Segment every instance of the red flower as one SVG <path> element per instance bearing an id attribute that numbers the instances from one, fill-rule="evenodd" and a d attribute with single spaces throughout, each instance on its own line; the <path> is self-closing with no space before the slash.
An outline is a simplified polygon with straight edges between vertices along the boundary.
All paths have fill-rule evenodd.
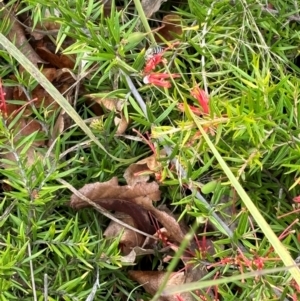
<path id="1" fill-rule="evenodd" d="M 203 90 L 198 87 L 194 87 L 191 92 L 191 95 L 198 100 L 199 103 L 203 110 L 204 115 L 205 114 L 209 114 L 209 106 L 208 104 L 209 100 L 204 90 Z"/>
<path id="2" fill-rule="evenodd" d="M 144 73 L 149 73 L 153 70 L 154 70 L 157 65 L 163 62 L 164 63 L 166 63 L 167 62 L 165 58 L 163 58 L 164 51 L 160 53 L 156 54 L 151 57 L 146 63 L 145 67 L 144 68 Z"/>
<path id="3" fill-rule="evenodd" d="M 143 78 L 143 82 L 146 84 L 152 84 L 156 86 L 168 88 L 172 87 L 171 86 L 171 82 L 164 79 L 175 78 L 180 77 L 180 75 L 178 74 L 157 73 L 149 73 L 151 74 L 147 75 Z"/>
<path id="4" fill-rule="evenodd" d="M 193 113 L 198 116 L 202 115 L 203 113 L 201 109 L 197 107 L 190 105 L 188 105 L 188 106 Z M 178 105 L 178 109 L 182 112 L 184 112 L 184 105 L 183 103 L 179 103 Z"/>
<path id="5" fill-rule="evenodd" d="M 0 78 L 0 111 L 3 112 L 4 116 L 8 115 L 7 114 L 7 107 L 5 98 L 6 92 L 5 94 L 4 90 L 2 86 L 2 82 Z"/>

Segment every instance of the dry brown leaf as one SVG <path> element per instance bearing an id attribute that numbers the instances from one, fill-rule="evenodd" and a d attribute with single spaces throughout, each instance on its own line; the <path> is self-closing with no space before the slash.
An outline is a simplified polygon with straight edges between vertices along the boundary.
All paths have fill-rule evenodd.
<path id="1" fill-rule="evenodd" d="M 117 129 L 116 134 L 119 135 L 123 134 L 126 130 L 129 124 L 124 116 L 121 113 L 120 118 L 116 116 L 114 119 L 114 122 L 117 127 Z"/>
<path id="2" fill-rule="evenodd" d="M 80 192 L 91 200 L 96 201 L 100 199 L 115 199 L 126 200 L 135 199 L 140 197 L 156 201 L 160 199 L 160 193 L 159 189 L 158 184 L 154 182 L 150 183 L 139 183 L 133 187 L 129 186 L 119 186 L 117 178 L 113 177 L 112 179 L 106 182 L 100 183 L 87 184 L 79 190 Z M 82 201 L 76 196 L 74 194 L 71 198 L 71 204 L 77 207 L 77 203 L 86 203 Z"/>
<path id="3" fill-rule="evenodd" d="M 11 27 L 7 35 L 7 37 L 32 63 L 36 65 L 39 63 L 46 63 L 45 61 L 40 58 L 29 43 L 27 39 L 23 28 L 14 15 L 6 8 L 2 2 L 0 2 L 0 19 L 5 20 L 7 19 Z"/>
<path id="4" fill-rule="evenodd" d="M 182 34 L 182 20 L 180 16 L 175 14 L 171 14 L 164 16 L 162 21 L 162 25 L 159 29 L 159 30 L 155 32 L 155 38 L 157 42 L 161 42 L 168 41 L 168 42 L 172 41 L 177 38 L 175 37 L 177 36 L 181 36 Z"/>
<path id="5" fill-rule="evenodd" d="M 47 144 L 49 148 L 55 140 L 65 129 L 69 127 L 71 123 L 71 119 L 69 115 L 64 111 L 62 110 L 57 118 L 51 134 L 51 137 Z"/>
<path id="6" fill-rule="evenodd" d="M 14 127 L 14 130 L 15 128 L 17 134 L 14 138 L 14 143 L 16 146 L 21 137 L 27 136 L 33 133 L 38 131 L 39 132 L 43 131 L 43 128 L 41 124 L 37 121 L 31 118 L 23 118 L 18 121 Z M 37 157 L 41 158 L 42 156 L 40 152 L 38 151 L 38 147 L 42 147 L 45 145 L 45 141 L 35 141 L 31 146 L 26 152 L 27 162 L 26 161 L 27 166 L 31 166 L 34 162 Z M 17 162 L 18 160 L 15 155 L 19 155 L 24 147 L 24 146 L 17 149 L 17 153 L 16 154 L 12 153 L 8 153 L 1 155 L 1 157 L 13 162 Z M 6 164 L 2 166 L 5 168 L 5 167 L 9 168 L 9 164 Z"/>
<path id="7" fill-rule="evenodd" d="M 184 235 L 176 219 L 165 212 L 163 212 L 154 207 L 152 202 L 160 199 L 160 193 L 158 185 L 156 182 L 146 183 L 138 183 L 133 186 L 119 186 L 117 178 L 112 178 L 109 182 L 88 184 L 78 191 L 94 202 L 109 210 L 113 210 L 123 212 L 133 217 L 139 229 L 147 233 L 152 234 L 155 232 L 150 222 L 149 217 L 147 212 L 150 211 L 167 230 L 174 241 L 181 242 L 184 236 Z M 70 205 L 76 209 L 87 207 L 90 205 L 73 194 L 71 197 Z"/>
<path id="8" fill-rule="evenodd" d="M 134 247 L 138 246 L 142 246 L 143 243 L 145 239 L 144 236 L 134 231 L 124 227 L 118 223 L 114 222 L 116 221 L 111 221 L 107 228 L 105 230 L 103 235 L 107 238 L 113 238 L 117 237 L 122 233 L 121 239 L 119 244 L 121 248 L 123 254 L 127 255 L 131 252 Z M 138 227 L 137 226 L 134 219 L 130 216 L 126 214 L 122 213 L 121 215 L 120 213 L 115 216 L 120 220 L 131 226 L 136 227 Z"/>
<path id="9" fill-rule="evenodd" d="M 129 271 L 128 273 L 131 278 L 141 284 L 149 294 L 154 295 L 157 291 L 162 283 L 167 272 L 153 271 Z M 181 285 L 185 282 L 185 276 L 183 272 L 173 272 L 170 276 L 168 281 L 166 287 Z M 182 300 L 186 301 L 190 301 L 195 300 L 190 293 L 183 293 L 179 294 L 167 296 L 161 296 L 159 300 L 164 301 L 174 301 Z"/>
<path id="10" fill-rule="evenodd" d="M 124 104 L 124 101 L 120 99 L 114 98 L 102 98 L 95 96 L 91 94 L 92 95 L 86 95 L 95 102 L 99 104 L 103 107 L 110 111 L 114 111 L 121 112 Z"/>
<path id="11" fill-rule="evenodd" d="M 56 86 L 60 93 L 66 97 L 66 92 L 70 87 L 74 80 L 70 74 L 66 71 L 67 69 L 45 68 L 41 71 L 45 77 L 55 86 Z M 41 85 L 37 85 L 31 92 L 32 99 L 34 100 L 34 106 L 37 108 L 43 107 L 47 108 L 48 115 L 50 112 L 54 113 L 59 107 L 58 103 L 49 95 Z M 23 92 L 25 91 L 19 87 L 21 86 L 16 86 L 13 93 L 13 100 L 22 100 L 26 102 L 28 101 L 27 95 Z M 25 116 L 32 114 L 32 110 L 30 106 L 26 106 L 26 109 L 24 113 Z"/>
<path id="12" fill-rule="evenodd" d="M 7 117 L 6 121 L 9 125 L 21 108 L 26 108 L 25 109 L 20 119 L 14 124 L 13 129 L 15 133 L 14 140 L 15 146 L 21 138 L 30 135 L 35 132 L 45 133 L 45 129 L 41 123 L 31 117 L 33 111 L 32 104 L 36 108 L 43 106 L 47 109 L 47 114 L 49 115 L 55 111 L 59 106 L 55 100 L 38 84 L 31 93 L 33 103 L 27 99 L 27 96 L 23 89 L 17 86 L 11 91 L 9 91 L 8 97 L 13 100 L 22 100 L 26 102 L 24 106 L 7 104 Z M 44 140 L 36 140 L 26 152 L 27 160 L 27 165 L 32 165 L 36 158 L 37 157 L 42 157 L 41 153 L 39 148 L 47 146 L 46 139 Z M 41 71 L 49 81 L 52 82 L 62 77 L 62 71 L 54 68 L 45 68 Z M 61 118 L 58 118 L 58 121 L 54 131 L 55 135 L 58 135 L 62 130 L 63 125 L 61 122 Z M 17 160 L 16 155 L 12 153 L 8 153 L 2 156 L 2 157 L 14 162 Z M 68 85 L 60 83 L 59 90 L 61 93 L 69 87 L 69 83 Z M 16 151 L 19 155 L 23 148 L 22 147 Z"/>
<path id="13" fill-rule="evenodd" d="M 166 0 L 142 0 L 141 3 L 145 14 L 147 18 L 151 17 L 153 14 L 159 10 L 162 3 L 168 1 Z"/>
<path id="14" fill-rule="evenodd" d="M 152 203 L 152 200 L 160 200 L 160 193 L 158 185 L 156 182 L 139 184 L 133 187 L 129 186 L 119 186 L 117 178 L 115 177 L 108 181 L 103 183 L 99 183 L 87 184 L 78 191 L 94 202 L 108 210 L 112 210 L 126 213 L 134 218 L 135 222 L 139 229 L 147 233 L 151 234 L 155 232 L 149 218 L 148 212 L 138 203 L 143 201 L 147 203 Z M 70 204 L 73 208 L 78 209 L 86 207 L 90 205 L 73 194 L 71 198 Z"/>
<path id="15" fill-rule="evenodd" d="M 150 178 L 149 174 L 151 174 L 157 172 L 161 169 L 161 163 L 157 161 L 157 157 L 155 154 L 149 157 L 148 157 L 130 165 L 125 171 L 124 173 L 124 177 L 128 185 L 134 186 L 136 183 L 143 182 L 147 182 Z"/>
<path id="16" fill-rule="evenodd" d="M 73 69 L 75 65 L 74 59 L 73 61 L 71 57 L 63 54 L 57 54 L 52 52 L 47 48 L 43 46 L 38 47 L 36 47 L 36 53 L 45 61 L 51 64 L 52 66 L 60 69 L 63 68 Z"/>
<path id="17" fill-rule="evenodd" d="M 181 243 L 184 237 L 184 235 L 181 229 L 181 228 L 175 218 L 171 216 L 167 213 L 159 210 L 157 208 L 153 207 L 151 211 L 151 212 L 157 219 L 166 229 L 171 239 L 176 242 Z"/>

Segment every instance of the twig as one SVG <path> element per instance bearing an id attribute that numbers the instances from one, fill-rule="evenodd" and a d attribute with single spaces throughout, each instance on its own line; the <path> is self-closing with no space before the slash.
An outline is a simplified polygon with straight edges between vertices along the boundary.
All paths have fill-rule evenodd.
<path id="1" fill-rule="evenodd" d="M 89 295 L 86 300 L 87 301 L 93 301 L 96 294 L 98 288 L 100 288 L 99 277 L 99 269 L 100 268 L 96 267 L 96 279 L 93 286 L 91 291 Z"/>
<path id="2" fill-rule="evenodd" d="M 0 216 L 0 222 L 10 215 L 11 212 L 17 202 L 17 199 L 16 199 L 5 209 L 4 213 Z"/>
<path id="3" fill-rule="evenodd" d="M 48 276 L 45 272 L 44 277 L 44 300 L 47 301 L 48 301 Z"/>
<path id="4" fill-rule="evenodd" d="M 145 116 L 148 120 L 147 108 L 146 110 L 146 105 L 143 100 L 141 96 L 135 87 L 130 77 L 121 70 L 121 72 L 125 78 L 127 83 L 129 87 L 131 92 L 137 101 Z"/>
<path id="5" fill-rule="evenodd" d="M 30 271 L 32 287 L 33 297 L 33 301 L 37 301 L 37 297 L 35 283 L 34 275 L 33 266 L 32 260 L 30 258 L 29 263 L 30 267 Z M 32 255 L 31 250 L 31 245 L 32 244 L 28 243 L 28 253 L 29 259 Z"/>

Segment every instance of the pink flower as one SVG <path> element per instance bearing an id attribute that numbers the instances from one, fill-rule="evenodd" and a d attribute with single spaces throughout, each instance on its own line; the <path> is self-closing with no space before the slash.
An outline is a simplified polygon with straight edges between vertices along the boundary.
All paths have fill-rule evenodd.
<path id="1" fill-rule="evenodd" d="M 208 97 L 205 92 L 205 91 L 201 89 L 198 87 L 194 87 L 191 92 L 191 95 L 198 100 L 199 103 L 203 110 L 204 115 L 205 114 L 209 114 L 209 104 L 208 106 L 209 101 Z"/>
<path id="2" fill-rule="evenodd" d="M 293 198 L 293 200 L 294 202 L 299 203 L 300 203 L 300 195 Z"/>
<path id="3" fill-rule="evenodd" d="M 168 88 L 172 87 L 171 86 L 171 82 L 165 79 L 176 78 L 181 76 L 178 74 L 159 73 L 150 73 L 143 78 L 143 82 L 146 84 L 152 84 L 156 86 Z"/>

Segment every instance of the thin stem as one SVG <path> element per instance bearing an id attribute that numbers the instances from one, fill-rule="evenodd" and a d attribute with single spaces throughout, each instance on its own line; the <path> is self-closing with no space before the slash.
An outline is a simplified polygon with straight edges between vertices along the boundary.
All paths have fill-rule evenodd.
<path id="1" fill-rule="evenodd" d="M 156 44 L 156 42 L 153 34 L 148 22 L 147 18 L 145 14 L 140 0 L 133 0 L 135 4 L 136 9 L 143 25 L 146 31 L 149 35 L 149 39 L 151 40 L 152 44 Z"/>
<path id="2" fill-rule="evenodd" d="M 37 297 L 35 284 L 34 273 L 32 260 L 30 259 L 29 263 L 30 267 L 31 281 L 32 285 L 33 297 L 33 301 L 37 301 Z M 31 246 L 29 242 L 28 245 L 28 256 L 31 257 L 32 255 L 31 250 Z"/>

